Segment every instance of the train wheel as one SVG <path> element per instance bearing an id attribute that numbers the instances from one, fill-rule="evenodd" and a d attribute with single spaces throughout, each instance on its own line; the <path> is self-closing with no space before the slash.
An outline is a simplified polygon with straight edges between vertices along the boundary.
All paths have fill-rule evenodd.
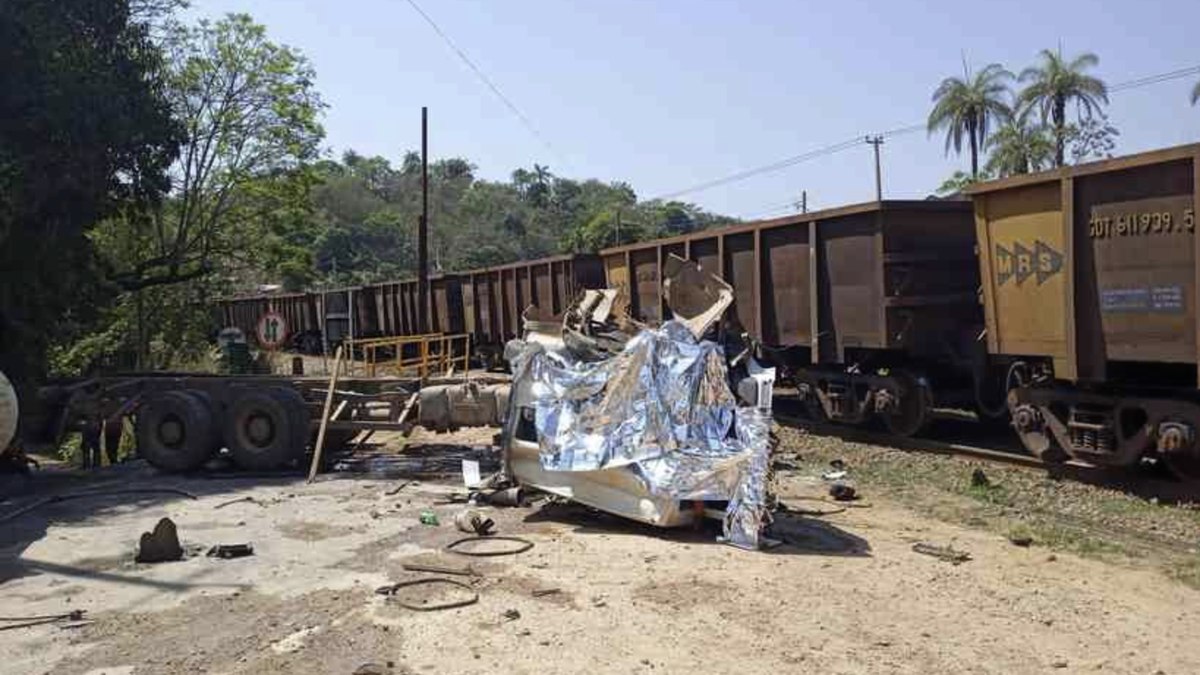
<path id="1" fill-rule="evenodd" d="M 248 390 L 236 399 L 231 406 L 226 433 L 226 439 L 233 461 L 242 469 L 263 470 L 278 468 L 302 456 L 308 436 L 308 412 L 302 397 L 292 389 L 274 388 L 259 390 Z"/>
<path id="2" fill-rule="evenodd" d="M 153 396 L 138 412 L 136 428 L 139 454 L 155 467 L 165 471 L 175 472 L 191 470 L 200 466 L 211 457 L 217 445 L 212 415 L 209 407 L 203 398 L 180 391 L 172 391 Z"/>
<path id="3" fill-rule="evenodd" d="M 912 436 L 920 431 L 928 421 L 930 402 L 928 389 L 909 376 L 897 375 L 897 379 L 903 379 L 904 385 L 904 391 L 893 410 L 881 414 L 886 427 L 891 434 L 904 437 Z"/>
<path id="4" fill-rule="evenodd" d="M 1187 423 L 1168 421 L 1158 426 L 1158 448 L 1159 454 L 1169 471 L 1181 480 L 1200 485 L 1200 453 L 1197 449 L 1194 427 Z"/>

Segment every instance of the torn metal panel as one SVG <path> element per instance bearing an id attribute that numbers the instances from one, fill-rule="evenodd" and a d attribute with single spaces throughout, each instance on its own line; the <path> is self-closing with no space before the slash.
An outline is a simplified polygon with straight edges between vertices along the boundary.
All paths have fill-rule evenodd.
<path id="1" fill-rule="evenodd" d="M 698 263 L 669 254 L 663 266 L 664 296 L 676 320 L 682 321 L 697 339 L 701 338 L 708 330 L 726 311 L 734 299 L 733 288 L 718 276 L 705 271 Z"/>

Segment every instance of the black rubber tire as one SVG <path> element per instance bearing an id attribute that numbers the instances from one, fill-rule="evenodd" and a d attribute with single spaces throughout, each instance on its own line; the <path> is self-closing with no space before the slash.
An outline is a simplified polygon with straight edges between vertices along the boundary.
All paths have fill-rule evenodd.
<path id="1" fill-rule="evenodd" d="M 249 470 L 269 470 L 284 466 L 303 456 L 308 437 L 308 412 L 302 397 L 294 390 L 282 388 L 249 389 L 237 397 L 230 407 L 225 430 L 225 440 L 232 459 L 238 467 Z"/>
<path id="2" fill-rule="evenodd" d="M 180 472 L 195 469 L 202 465 L 213 455 L 218 443 L 213 416 L 209 407 L 200 396 L 181 391 L 171 391 L 154 395 L 138 410 L 136 421 L 136 432 L 139 456 L 146 459 L 150 464 L 163 471 Z"/>

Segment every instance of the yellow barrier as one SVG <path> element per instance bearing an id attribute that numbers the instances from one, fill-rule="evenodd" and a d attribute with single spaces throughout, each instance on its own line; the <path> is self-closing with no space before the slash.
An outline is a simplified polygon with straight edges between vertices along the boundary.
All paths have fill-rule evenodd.
<path id="1" fill-rule="evenodd" d="M 464 372 L 469 368 L 470 334 L 423 334 L 419 335 L 370 338 L 346 341 L 352 353 L 355 371 L 362 365 L 368 378 L 386 374 L 405 376 L 415 372 L 420 379 L 448 372 L 452 366 Z M 357 358 L 360 353 L 362 358 L 361 364 Z"/>

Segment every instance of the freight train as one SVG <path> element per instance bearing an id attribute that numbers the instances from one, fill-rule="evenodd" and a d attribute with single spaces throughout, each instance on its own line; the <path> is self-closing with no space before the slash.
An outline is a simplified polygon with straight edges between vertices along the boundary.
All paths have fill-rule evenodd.
<path id="1" fill-rule="evenodd" d="M 532 303 L 559 314 L 577 290 L 604 286 L 624 289 L 633 317 L 652 324 L 667 315 L 660 270 L 671 253 L 694 260 L 735 287 L 735 306 L 722 330 L 740 332 L 756 344 L 761 358 L 781 368 L 815 418 L 849 424 L 882 424 L 894 434 L 911 435 L 923 428 L 933 407 L 973 408 L 981 418 L 1010 422 L 1028 451 L 1049 462 L 1077 459 L 1094 465 L 1127 466 L 1153 456 L 1185 480 L 1200 482 L 1200 349 L 1196 295 L 1200 282 L 1195 221 L 1200 184 L 1200 145 L 1189 145 L 978 184 L 956 199 L 871 202 L 606 249 L 597 257 L 577 255 L 435 278 L 435 325 L 472 333 L 478 345 L 494 347 L 519 333 L 521 309 Z M 315 309 L 291 309 L 320 340 L 343 335 L 406 334 L 415 296 L 403 283 L 334 291 L 336 301 L 313 294 L 226 302 L 222 316 L 239 327 L 258 310 L 244 308 L 248 302 L 298 303 Z"/>

